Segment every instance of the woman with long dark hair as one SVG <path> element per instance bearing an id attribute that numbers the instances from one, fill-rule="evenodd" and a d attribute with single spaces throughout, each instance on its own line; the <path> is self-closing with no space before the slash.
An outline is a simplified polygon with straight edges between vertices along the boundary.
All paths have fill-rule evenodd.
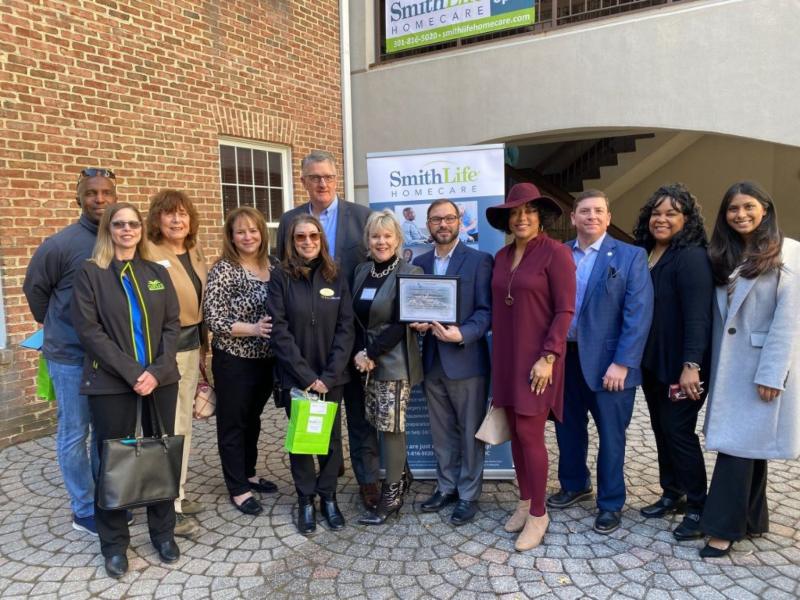
<path id="1" fill-rule="evenodd" d="M 800 321 L 797 317 L 800 306 L 800 242 L 783 237 L 779 228 L 773 199 L 757 183 L 741 182 L 733 185 L 726 193 L 720 206 L 709 250 L 716 287 L 712 352 L 714 362 L 705 424 L 706 448 L 718 452 L 707 501 L 702 515 L 701 529 L 711 537 L 699 555 L 703 557 L 719 557 L 729 553 L 733 543 L 747 536 L 758 536 L 768 531 L 769 521 L 766 494 L 767 459 L 796 459 L 800 454 Z"/>
<path id="2" fill-rule="evenodd" d="M 660 485 L 662 489 L 660 500 L 639 510 L 645 518 L 657 518 L 684 511 L 687 515 L 672 533 L 679 541 L 702 537 L 699 523 L 706 497 L 707 484 L 704 459 L 696 431 L 698 413 L 705 399 L 704 380 L 708 374 L 713 286 L 711 269 L 706 250 L 707 240 L 699 204 L 684 184 L 676 183 L 659 187 L 642 207 L 634 233 L 637 244 L 646 249 L 654 290 L 654 310 L 652 323 L 642 360 L 643 388 L 657 447 Z"/>

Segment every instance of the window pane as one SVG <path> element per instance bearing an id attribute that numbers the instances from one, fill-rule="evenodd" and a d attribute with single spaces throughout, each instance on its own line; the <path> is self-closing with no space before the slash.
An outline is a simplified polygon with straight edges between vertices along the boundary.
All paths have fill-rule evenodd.
<path id="1" fill-rule="evenodd" d="M 236 183 L 235 156 L 235 148 L 231 146 L 224 146 L 220 146 L 220 153 L 221 171 L 222 183 Z"/>
<path id="2" fill-rule="evenodd" d="M 253 189 L 250 187 L 239 187 L 239 206 L 253 206 Z"/>
<path id="3" fill-rule="evenodd" d="M 236 186 L 228 185 L 222 185 L 223 207 L 223 214 L 226 215 L 232 210 L 238 207 Z"/>
<path id="4" fill-rule="evenodd" d="M 267 221 L 270 221 L 269 214 L 269 209 L 268 188 L 255 188 L 255 208 L 263 213 Z"/>
<path id="5" fill-rule="evenodd" d="M 270 189 L 270 221 L 278 222 L 283 213 L 283 191 L 280 189 L 274 189 Z"/>
<path id="6" fill-rule="evenodd" d="M 236 151 L 238 167 L 238 184 L 252 184 L 253 179 L 251 157 L 251 150 L 246 148 L 237 148 Z"/>
<path id="7" fill-rule="evenodd" d="M 262 150 L 252 150 L 253 158 L 254 184 L 258 186 L 267 186 L 267 152 Z"/>
<path id="8" fill-rule="evenodd" d="M 279 153 L 269 152 L 269 185 L 273 187 L 282 187 L 281 156 Z"/>

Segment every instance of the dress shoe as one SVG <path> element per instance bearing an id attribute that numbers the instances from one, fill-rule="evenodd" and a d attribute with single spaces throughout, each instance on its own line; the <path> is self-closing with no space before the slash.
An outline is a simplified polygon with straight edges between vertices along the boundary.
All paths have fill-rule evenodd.
<path id="1" fill-rule="evenodd" d="M 621 513 L 618 511 L 603 511 L 601 510 L 596 517 L 593 528 L 595 532 L 605 535 L 607 535 L 619 528 L 621 521 Z"/>
<path id="2" fill-rule="evenodd" d="M 365 507 L 369 510 L 373 510 L 376 508 L 380 498 L 380 489 L 377 483 L 372 482 L 359 485 L 359 493 Z"/>
<path id="3" fill-rule="evenodd" d="M 661 497 L 658 501 L 650 505 L 644 507 L 640 510 L 640 514 L 646 518 L 659 518 L 674 513 L 683 513 L 686 509 L 685 501 L 683 497 L 675 499 L 666 497 Z"/>
<path id="4" fill-rule="evenodd" d="M 703 558 L 718 558 L 723 557 L 729 554 L 731 550 L 733 545 L 733 541 L 730 541 L 727 547 L 723 549 L 718 548 L 711 546 L 708 542 L 699 552 L 699 556 Z"/>
<path id="5" fill-rule="evenodd" d="M 679 541 L 684 541 L 702 538 L 704 534 L 700 528 L 700 513 L 688 511 L 683 520 L 676 528 L 673 532 L 675 539 Z"/>
<path id="6" fill-rule="evenodd" d="M 453 525 L 462 525 L 467 523 L 474 518 L 478 510 L 478 502 L 476 501 L 458 500 L 455 508 L 451 516 L 450 521 Z"/>
<path id="7" fill-rule="evenodd" d="M 203 511 L 205 507 L 201 503 L 189 500 L 183 500 L 181 503 L 181 513 L 185 515 L 190 515 L 197 514 Z"/>
<path id="8" fill-rule="evenodd" d="M 402 482 L 400 481 L 393 483 L 383 482 L 381 489 L 381 496 L 377 506 L 374 511 L 372 511 L 358 519 L 358 523 L 366 525 L 382 525 L 391 514 L 395 514 L 399 517 L 399 512 L 403 505 Z"/>
<path id="9" fill-rule="evenodd" d="M 176 513 L 176 524 L 173 532 L 175 536 L 182 537 L 190 537 L 198 531 L 199 527 L 196 521 L 180 513 Z"/>
<path id="10" fill-rule="evenodd" d="M 442 493 L 437 489 L 433 495 L 421 504 L 421 508 L 423 512 L 437 512 L 446 506 L 457 501 L 459 496 L 456 492 Z"/>
<path id="11" fill-rule="evenodd" d="M 153 544 L 157 551 L 163 563 L 175 563 L 180 557 L 180 552 L 179 548 L 173 539 L 172 539 L 156 543 Z"/>
<path id="12" fill-rule="evenodd" d="M 401 493 L 403 496 L 410 491 L 412 484 L 414 480 L 413 474 L 407 460 L 406 460 L 403 471 L 401 477 L 401 482 L 402 486 Z"/>
<path id="13" fill-rule="evenodd" d="M 262 493 L 273 493 L 277 491 L 277 485 L 271 481 L 267 480 L 263 478 L 259 478 L 258 482 L 249 482 L 250 489 Z"/>
<path id="14" fill-rule="evenodd" d="M 339 530 L 345 527 L 345 520 L 338 506 L 335 495 L 330 498 L 321 497 L 320 502 L 320 512 L 325 519 L 330 529 L 334 531 Z"/>
<path id="15" fill-rule="evenodd" d="M 506 532 L 513 533 L 521 531 L 524 527 L 530 510 L 530 500 L 520 500 L 515 510 L 509 517 L 504 525 L 504 529 Z"/>
<path id="16" fill-rule="evenodd" d="M 524 526 L 515 543 L 515 549 L 518 551 L 524 551 L 532 549 L 540 545 L 548 527 L 549 523 L 549 515 L 546 513 L 541 516 L 528 515 Z"/>
<path id="17" fill-rule="evenodd" d="M 116 554 L 105 558 L 105 568 L 108 576 L 117 579 L 121 578 L 128 570 L 128 562 L 127 557 L 123 554 Z"/>
<path id="18" fill-rule="evenodd" d="M 261 513 L 263 509 L 262 505 L 252 496 L 243 501 L 241 504 L 237 504 L 232 495 L 230 498 L 231 502 L 238 510 L 244 514 L 255 516 Z"/>
<path id="19" fill-rule="evenodd" d="M 314 500 L 314 495 L 310 496 L 300 496 L 298 499 L 298 509 L 296 525 L 299 533 L 304 535 L 316 531 L 316 510 Z"/>
<path id="20" fill-rule="evenodd" d="M 547 498 L 546 503 L 548 507 L 561 509 L 566 508 L 584 500 L 590 499 L 593 495 L 593 491 L 591 487 L 578 491 L 569 491 L 563 489 Z"/>

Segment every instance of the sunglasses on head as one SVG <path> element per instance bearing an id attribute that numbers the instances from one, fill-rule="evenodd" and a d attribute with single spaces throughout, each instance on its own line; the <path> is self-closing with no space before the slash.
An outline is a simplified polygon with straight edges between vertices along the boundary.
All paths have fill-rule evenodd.
<path id="1" fill-rule="evenodd" d="M 82 178 L 89 177 L 94 177 L 99 176 L 108 178 L 115 179 L 115 175 L 113 171 L 109 169 L 99 168 L 85 168 L 80 171 L 79 178 L 79 182 Z"/>
<path id="2" fill-rule="evenodd" d="M 312 232 L 307 234 L 305 233 L 295 233 L 294 238 L 295 242 L 303 242 L 307 240 L 307 239 L 313 242 L 319 241 L 320 237 L 320 232 Z"/>

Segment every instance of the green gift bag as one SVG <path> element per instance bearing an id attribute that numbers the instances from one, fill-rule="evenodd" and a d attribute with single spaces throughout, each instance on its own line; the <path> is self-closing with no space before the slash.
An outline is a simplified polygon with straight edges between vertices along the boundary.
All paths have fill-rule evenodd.
<path id="1" fill-rule="evenodd" d="M 291 412 L 284 447 L 286 451 L 295 454 L 306 454 L 327 455 L 329 448 L 331 434 L 338 405 L 334 402 L 328 402 L 320 398 L 315 394 L 292 388 L 290 392 L 291 400 Z"/>
<path id="2" fill-rule="evenodd" d="M 55 401 L 56 397 L 53 383 L 51 378 L 50 378 L 46 360 L 42 354 L 39 354 L 38 369 L 36 379 L 36 393 L 37 397 L 46 400 L 50 402 Z"/>

